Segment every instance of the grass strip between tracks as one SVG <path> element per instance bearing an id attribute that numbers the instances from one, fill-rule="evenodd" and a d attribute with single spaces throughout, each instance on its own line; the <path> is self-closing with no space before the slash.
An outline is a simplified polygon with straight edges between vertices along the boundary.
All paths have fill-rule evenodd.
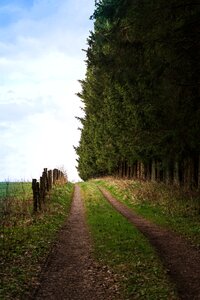
<path id="1" fill-rule="evenodd" d="M 119 275 L 124 295 L 124 299 L 177 299 L 176 293 L 173 285 L 169 280 L 166 274 L 166 272 L 155 252 L 142 234 L 120 214 L 112 208 L 95 185 L 89 181 L 88 183 L 80 183 L 82 190 L 86 211 L 87 220 L 91 233 L 94 244 L 94 253 L 96 258 L 101 263 L 110 267 L 113 271 Z"/>

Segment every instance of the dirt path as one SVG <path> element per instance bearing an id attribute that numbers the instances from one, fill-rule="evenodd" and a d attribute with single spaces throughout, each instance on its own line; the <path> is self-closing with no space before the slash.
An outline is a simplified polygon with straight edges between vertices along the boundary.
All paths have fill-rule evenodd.
<path id="1" fill-rule="evenodd" d="M 177 286 L 178 291 L 181 299 L 194 300 L 200 299 L 200 255 L 199 251 L 190 246 L 185 240 L 181 238 L 177 235 L 154 224 L 135 214 L 128 208 L 124 205 L 115 199 L 109 192 L 104 189 L 100 188 L 101 191 L 105 197 L 112 205 L 116 209 L 132 223 L 148 238 L 150 242 L 155 248 L 158 254 L 161 258 L 164 264 L 168 270 L 170 276 Z"/>
<path id="2" fill-rule="evenodd" d="M 59 234 L 57 242 L 53 250 L 48 259 L 45 269 L 42 274 L 40 285 L 32 299 L 73 300 L 91 300 L 116 299 L 120 299 L 118 288 L 115 277 L 106 267 L 99 266 L 91 257 L 91 246 L 88 230 L 85 221 L 83 204 L 81 199 L 79 186 L 76 185 L 70 215 L 65 226 L 62 229 Z"/>

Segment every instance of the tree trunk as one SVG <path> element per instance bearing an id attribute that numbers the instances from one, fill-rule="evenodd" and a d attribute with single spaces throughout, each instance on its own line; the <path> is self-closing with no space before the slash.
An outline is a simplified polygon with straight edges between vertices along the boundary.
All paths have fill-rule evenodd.
<path id="1" fill-rule="evenodd" d="M 131 168 L 131 178 L 135 177 L 134 176 L 134 165 L 132 163 Z"/>
<path id="2" fill-rule="evenodd" d="M 198 161 L 198 187 L 200 190 L 200 156 L 199 154 Z"/>
<path id="3" fill-rule="evenodd" d="M 125 160 L 124 165 L 124 177 L 127 177 L 127 162 Z"/>
<path id="4" fill-rule="evenodd" d="M 128 169 L 128 179 L 132 178 L 131 177 L 131 168 L 129 164 Z"/>
<path id="5" fill-rule="evenodd" d="M 188 189 L 190 189 L 194 184 L 194 170 L 193 159 L 190 157 L 188 157 L 183 160 L 182 169 L 182 174 L 181 171 L 179 171 L 180 175 L 180 180 L 184 187 Z"/>
<path id="6" fill-rule="evenodd" d="M 121 178 L 123 178 L 124 174 L 124 162 L 122 160 L 121 165 Z"/>
<path id="7" fill-rule="evenodd" d="M 174 166 L 174 171 L 173 178 L 174 182 L 172 182 L 176 185 L 179 185 L 180 184 L 179 177 L 179 165 L 177 161 L 175 161 Z"/>
<path id="8" fill-rule="evenodd" d="M 156 181 L 160 181 L 161 180 L 160 175 L 160 163 L 158 160 L 156 163 Z"/>
<path id="9" fill-rule="evenodd" d="M 164 174 L 165 180 L 165 182 L 168 186 L 170 183 L 170 167 L 169 162 L 166 166 L 165 171 L 165 176 Z"/>
<path id="10" fill-rule="evenodd" d="M 141 161 L 140 166 L 140 178 L 141 180 L 145 180 L 145 168 L 143 163 Z"/>
<path id="11" fill-rule="evenodd" d="M 137 165 L 137 179 L 140 179 L 140 162 L 138 160 Z"/>
<path id="12" fill-rule="evenodd" d="M 152 181 L 156 181 L 156 164 L 155 160 L 152 160 L 152 166 L 151 179 Z"/>
<path id="13" fill-rule="evenodd" d="M 138 168 L 137 160 L 134 166 L 134 178 L 137 179 L 137 166 Z"/>

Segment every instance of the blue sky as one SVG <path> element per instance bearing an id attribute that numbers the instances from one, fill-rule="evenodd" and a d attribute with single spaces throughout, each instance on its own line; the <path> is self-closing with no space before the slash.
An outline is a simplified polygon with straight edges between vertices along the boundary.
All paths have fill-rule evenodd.
<path id="1" fill-rule="evenodd" d="M 81 49 L 87 49 L 86 40 L 93 25 L 89 18 L 94 10 L 94 0 L 0 0 L 0 7 L 0 181 L 8 180 L 29 180 L 39 177 L 44 167 L 50 168 L 61 167 L 67 171 L 69 179 L 75 181 L 79 180 L 76 169 L 76 157 L 73 145 L 77 145 L 80 138 L 79 124 L 75 116 L 82 116 L 81 102 L 75 94 L 80 90 L 79 79 L 83 79 L 86 71 L 85 61 L 85 54 Z"/>

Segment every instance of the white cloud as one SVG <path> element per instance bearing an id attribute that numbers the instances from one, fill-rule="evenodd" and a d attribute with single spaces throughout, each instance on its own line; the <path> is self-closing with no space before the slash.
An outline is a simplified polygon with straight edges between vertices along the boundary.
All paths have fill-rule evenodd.
<path id="1" fill-rule="evenodd" d="M 14 3 L 0 8 L 0 14 L 5 13 L 10 15 L 11 21 L 0 30 L 0 132 L 1 136 L 0 143 L 0 180 L 7 178 L 15 179 L 38 177 L 44 167 L 52 168 L 63 165 L 67 170 L 69 179 L 74 180 L 79 179 L 75 168 L 76 156 L 72 145 L 77 145 L 79 139 L 78 122 L 74 117 L 83 113 L 80 109 L 81 103 L 75 95 L 80 89 L 77 79 L 82 79 L 85 73 L 84 54 L 81 49 L 86 47 L 85 42 L 92 24 L 88 21 L 93 9 L 93 0 L 73 0 L 68 1 L 54 0 L 37 1 L 30 7 L 20 7 Z"/>

